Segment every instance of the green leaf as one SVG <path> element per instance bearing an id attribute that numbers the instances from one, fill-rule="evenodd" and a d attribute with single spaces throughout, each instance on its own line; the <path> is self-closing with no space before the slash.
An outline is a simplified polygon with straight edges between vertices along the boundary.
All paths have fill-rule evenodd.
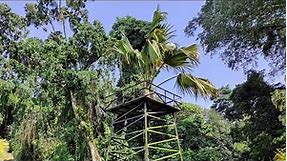
<path id="1" fill-rule="evenodd" d="M 10 160 L 14 159 L 11 153 L 8 153 L 9 148 L 9 144 L 6 140 L 2 139 L 0 139 L 0 160 Z"/>
<path id="2" fill-rule="evenodd" d="M 205 98 L 209 96 L 216 97 L 217 95 L 217 90 L 214 86 L 209 80 L 201 78 L 195 77 L 194 76 L 190 74 L 181 73 L 177 76 L 176 85 L 180 90 L 183 94 L 186 93 L 190 94 L 194 94 L 196 98 L 199 94 L 200 95 Z"/>

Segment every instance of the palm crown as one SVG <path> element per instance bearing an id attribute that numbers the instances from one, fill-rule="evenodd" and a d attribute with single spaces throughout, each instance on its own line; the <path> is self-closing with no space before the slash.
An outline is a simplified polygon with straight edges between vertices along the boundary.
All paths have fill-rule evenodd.
<path id="1" fill-rule="evenodd" d="M 122 64 L 126 64 L 136 66 L 139 73 L 144 81 L 152 82 L 162 69 L 175 70 L 177 74 L 174 76 L 161 83 L 163 83 L 176 77 L 176 85 L 182 93 L 193 94 L 197 97 L 199 94 L 205 98 L 209 96 L 213 96 L 213 97 L 217 95 L 217 91 L 210 81 L 206 79 L 193 76 L 190 72 L 191 68 L 199 64 L 199 56 L 197 48 L 195 44 L 190 45 L 186 47 L 178 47 L 174 44 L 169 42 L 169 40 L 172 36 L 171 26 L 163 22 L 166 18 L 167 13 L 160 11 L 158 7 L 154 13 L 151 25 L 151 30 L 147 36 L 145 45 L 141 51 L 134 49 L 126 36 L 122 33 L 122 39 L 116 42 L 114 49 L 119 54 L 119 58 Z"/>

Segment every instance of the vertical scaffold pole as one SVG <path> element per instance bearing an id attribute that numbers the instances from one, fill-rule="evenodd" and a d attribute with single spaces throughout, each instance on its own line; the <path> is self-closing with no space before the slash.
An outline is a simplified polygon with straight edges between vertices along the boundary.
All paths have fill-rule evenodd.
<path id="1" fill-rule="evenodd" d="M 147 114 L 148 116 L 147 108 L 147 104 L 145 101 L 144 106 L 144 137 L 145 141 L 144 148 L 144 161 L 149 161 L 149 157 L 148 142 L 148 121 Z"/>
<path id="2" fill-rule="evenodd" d="M 174 126 L 176 135 L 178 148 L 179 150 L 180 160 L 183 161 L 182 152 L 180 145 L 180 141 L 177 129 L 176 122 L 176 118 L 175 113 L 173 113 L 174 121 Z"/>
<path id="3" fill-rule="evenodd" d="M 105 156 L 105 161 L 108 161 L 109 159 L 109 154 L 111 146 L 111 141 L 114 134 L 114 130 L 112 127 L 112 131 L 110 137 L 109 135 L 108 145 Z M 112 116 L 111 127 L 113 126 L 114 120 L 114 116 Z"/>

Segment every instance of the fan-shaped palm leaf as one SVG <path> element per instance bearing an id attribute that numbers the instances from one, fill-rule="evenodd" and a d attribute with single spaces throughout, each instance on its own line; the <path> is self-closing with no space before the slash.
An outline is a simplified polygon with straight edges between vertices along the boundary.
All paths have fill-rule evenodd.
<path id="1" fill-rule="evenodd" d="M 192 45 L 185 47 L 181 48 L 180 51 L 184 53 L 189 59 L 192 64 L 197 65 L 199 62 L 199 58 L 198 49 L 196 44 L 192 44 Z"/>
<path id="2" fill-rule="evenodd" d="M 146 43 L 143 48 L 141 52 L 133 49 L 129 41 L 123 33 L 123 39 L 116 43 L 115 49 L 121 56 L 123 61 L 129 64 L 139 66 L 139 71 L 144 79 L 150 82 L 157 76 L 161 69 L 165 68 L 169 70 L 170 69 L 174 69 L 179 74 L 167 80 L 170 80 L 177 77 L 176 83 L 182 93 L 194 94 L 197 98 L 198 94 L 204 97 L 213 96 L 217 95 L 217 90 L 215 88 L 207 79 L 198 78 L 190 74 L 184 74 L 192 67 L 199 64 L 199 57 L 197 47 L 195 44 L 190 45 L 186 47 L 179 48 L 174 44 L 167 41 L 172 32 L 171 30 L 171 26 L 167 24 L 162 24 L 166 17 L 166 13 L 160 11 L 158 7 L 154 14 L 150 32 L 147 38 Z"/>
<path id="3" fill-rule="evenodd" d="M 190 69 L 195 66 L 198 65 L 199 61 L 198 58 L 199 58 L 196 45 L 190 45 L 190 46 L 183 48 L 170 48 L 171 50 L 166 52 L 163 62 L 168 65 L 166 67 L 169 71 L 169 69 L 173 69 L 173 68 L 182 72 L 186 71 L 191 71 Z M 169 48 L 168 46 L 167 48 Z"/>
<path id="4" fill-rule="evenodd" d="M 209 96 L 217 97 L 217 91 L 212 83 L 206 79 L 195 77 L 194 76 L 190 74 L 181 73 L 177 76 L 176 83 L 177 87 L 180 89 L 183 94 L 187 93 L 192 95 L 193 94 L 194 94 L 196 98 L 199 94 L 200 95 L 205 98 Z"/>
<path id="5" fill-rule="evenodd" d="M 115 52 L 119 54 L 119 57 L 122 62 L 122 63 L 129 64 L 133 64 L 141 66 L 143 64 L 142 60 L 142 56 L 140 52 L 137 50 L 133 49 L 133 48 L 130 42 L 127 37 L 123 34 L 122 35 L 122 39 L 116 42 L 114 48 Z"/>
<path id="6" fill-rule="evenodd" d="M 151 25 L 151 29 L 150 32 L 154 31 L 154 29 L 156 29 L 161 23 L 163 21 L 166 19 L 167 13 L 165 12 L 160 11 L 159 6 L 157 6 L 157 8 L 154 12 L 152 21 Z"/>

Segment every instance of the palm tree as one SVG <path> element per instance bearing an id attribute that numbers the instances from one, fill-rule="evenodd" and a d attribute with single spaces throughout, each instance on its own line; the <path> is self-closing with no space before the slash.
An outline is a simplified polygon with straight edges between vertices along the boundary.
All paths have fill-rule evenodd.
<path id="1" fill-rule="evenodd" d="M 141 75 L 141 78 L 145 81 L 152 82 L 155 78 L 163 69 L 172 70 L 176 71 L 176 75 L 164 81 L 159 84 L 165 83 L 165 82 L 176 78 L 176 85 L 182 93 L 193 94 L 197 97 L 199 95 L 205 98 L 209 96 L 214 96 L 218 93 L 216 89 L 211 82 L 206 79 L 193 76 L 190 72 L 192 68 L 199 64 L 199 56 L 197 48 L 195 44 L 190 45 L 186 47 L 179 47 L 173 43 L 169 42 L 173 32 L 170 25 L 162 22 L 166 19 L 167 12 L 161 12 L 158 7 L 154 13 L 151 25 L 151 30 L 147 36 L 145 45 L 141 51 L 134 49 L 126 36 L 122 33 L 122 39 L 116 42 L 114 49 L 119 55 L 120 64 L 126 64 L 134 66 L 137 66 L 138 71 Z"/>

